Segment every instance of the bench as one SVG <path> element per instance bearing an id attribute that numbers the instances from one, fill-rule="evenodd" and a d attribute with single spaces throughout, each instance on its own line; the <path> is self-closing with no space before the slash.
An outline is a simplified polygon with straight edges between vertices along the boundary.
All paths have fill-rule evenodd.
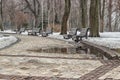
<path id="1" fill-rule="evenodd" d="M 72 37 L 72 41 L 73 40 L 76 42 L 81 41 L 84 36 L 87 40 L 88 36 L 88 32 L 90 28 L 82 28 L 79 35 L 75 35 Z"/>
<path id="2" fill-rule="evenodd" d="M 33 35 L 37 36 L 38 32 L 40 35 L 40 32 L 41 28 L 33 28 L 32 30 L 28 30 L 28 35 Z"/>
<path id="3" fill-rule="evenodd" d="M 16 32 L 19 34 L 22 34 L 20 33 L 25 32 L 26 28 L 20 28 L 20 30 Z"/>
<path id="4" fill-rule="evenodd" d="M 53 32 L 52 28 L 48 27 L 47 29 L 46 27 L 46 31 L 44 31 L 41 33 L 42 37 L 47 37 L 48 35 L 53 33 Z"/>
<path id="5" fill-rule="evenodd" d="M 64 39 L 68 39 L 73 38 L 71 37 L 77 34 L 77 30 L 79 29 L 76 28 L 71 28 L 68 34 L 65 34 L 63 35 Z"/>

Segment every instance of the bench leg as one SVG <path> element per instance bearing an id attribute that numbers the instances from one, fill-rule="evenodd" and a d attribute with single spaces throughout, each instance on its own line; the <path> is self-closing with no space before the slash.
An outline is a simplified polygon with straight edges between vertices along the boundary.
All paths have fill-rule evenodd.
<path id="1" fill-rule="evenodd" d="M 20 35 L 22 32 L 19 32 Z"/>
<path id="2" fill-rule="evenodd" d="M 36 37 L 37 35 L 36 31 L 35 33 L 34 33 Z"/>
<path id="3" fill-rule="evenodd" d="M 80 41 L 82 41 L 82 37 L 80 37 Z"/>
<path id="4" fill-rule="evenodd" d="M 42 37 L 47 37 L 49 35 L 46 33 L 42 33 Z"/>
<path id="5" fill-rule="evenodd" d="M 76 38 L 75 42 L 79 42 L 79 37 L 76 36 Z"/>

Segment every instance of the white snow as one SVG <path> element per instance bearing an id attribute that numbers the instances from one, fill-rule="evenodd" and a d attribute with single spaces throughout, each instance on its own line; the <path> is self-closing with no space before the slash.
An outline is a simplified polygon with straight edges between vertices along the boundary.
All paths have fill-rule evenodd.
<path id="1" fill-rule="evenodd" d="M 93 43 L 96 44 L 110 48 L 115 49 L 120 48 L 120 32 L 103 32 L 105 33 L 100 33 L 100 37 L 90 37 L 87 39 L 83 39 L 85 40 Z M 72 39 L 64 39 L 62 35 L 61 36 L 59 32 L 55 32 L 57 33 L 54 32 L 55 33 L 51 34 L 47 37 L 49 37 L 62 40 L 68 41 L 72 41 L 73 43 Z M 7 30 L 8 31 L 4 31 L 10 33 L 15 33 L 13 31 Z M 27 32 L 23 33 L 21 34 L 23 35 L 27 35 Z M 1 46 L 1 42 L 0 44 Z"/>
<path id="2" fill-rule="evenodd" d="M 104 46 L 109 48 L 114 49 L 120 48 L 120 32 L 103 32 L 105 33 L 100 33 L 100 37 L 90 37 L 87 39 L 83 39 L 89 42 L 91 42 L 98 45 Z M 48 37 L 50 37 L 63 40 L 68 41 L 72 41 L 72 39 L 67 40 L 62 38 L 64 37 L 62 35 L 58 35 L 61 33 L 53 33 L 53 34 Z"/>
<path id="3" fill-rule="evenodd" d="M 95 37 L 90 38 L 90 37 L 87 39 L 85 40 L 91 42 L 95 44 L 96 44 L 107 47 L 111 49 L 116 49 L 120 48 L 120 32 L 103 32 L 105 33 L 100 33 L 100 37 L 97 38 Z"/>
<path id="4" fill-rule="evenodd" d="M 4 33 L 2 32 L 9 33 L 17 33 L 15 31 L 9 30 L 3 30 L 5 31 L 0 31 L 0 32 Z"/>
<path id="5" fill-rule="evenodd" d="M 86 40 L 86 41 L 91 42 L 95 44 L 96 44 L 107 47 L 111 49 L 115 49 L 120 48 L 120 38 L 89 38 L 87 39 Z"/>
<path id="6" fill-rule="evenodd" d="M 67 41 L 72 41 L 72 39 L 64 39 L 62 34 L 61 36 L 59 32 L 56 33 L 51 34 L 47 37 L 49 37 L 62 40 Z"/>
<path id="7" fill-rule="evenodd" d="M 105 33 L 100 33 L 100 36 L 103 38 L 120 38 L 120 32 L 103 32 Z"/>
<path id="8" fill-rule="evenodd" d="M 1 35 L 0 38 L 0 49 L 10 45 L 16 42 L 17 40 L 17 38 L 13 36 L 5 36 Z"/>

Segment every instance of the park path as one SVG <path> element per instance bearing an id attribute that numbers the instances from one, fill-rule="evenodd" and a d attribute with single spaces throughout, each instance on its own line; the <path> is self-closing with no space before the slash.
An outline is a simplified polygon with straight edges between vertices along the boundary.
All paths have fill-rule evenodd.
<path id="1" fill-rule="evenodd" d="M 73 45 L 68 43 L 64 41 L 54 39 L 42 37 L 32 36 L 17 35 L 13 35 L 20 39 L 20 41 L 16 44 L 13 45 L 8 48 L 4 49 L 0 51 L 0 54 L 13 55 L 34 55 L 34 56 L 38 55 L 36 56 L 41 55 L 42 56 L 43 55 L 47 55 L 47 53 L 45 54 L 38 54 L 37 52 L 27 51 L 29 50 L 33 50 L 49 47 L 73 47 Z M 52 56 L 52 53 L 51 54 Z"/>
<path id="2" fill-rule="evenodd" d="M 18 43 L 11 46 L 5 49 L 1 50 L 0 51 L 1 56 L 2 54 L 7 55 L 24 55 L 39 56 L 45 56 L 49 57 L 47 56 L 52 57 L 50 56 L 55 57 L 61 57 L 59 56 L 64 57 L 62 56 L 67 57 L 79 58 L 82 57 L 80 56 L 85 57 L 84 55 L 80 54 L 73 54 L 75 55 L 71 54 L 67 55 L 69 54 L 63 54 L 49 53 L 51 54 L 47 53 L 39 53 L 34 51 L 34 50 L 38 50 L 42 48 L 52 48 L 56 47 L 61 48 L 65 48 L 74 47 L 74 45 L 68 42 L 61 40 L 54 39 L 46 37 L 31 36 L 21 35 L 12 35 L 15 36 L 21 40 L 18 42 Z"/>
<path id="3" fill-rule="evenodd" d="M 33 52 L 37 49 L 43 48 L 58 47 L 74 47 L 74 45 L 69 43 L 65 41 L 49 38 L 45 37 L 31 36 L 17 35 L 13 35 L 19 38 L 20 40 L 19 42 L 7 48 L 0 50 L 0 79 L 7 80 L 105 80 L 103 79 L 110 80 L 119 80 L 120 78 L 120 61 L 118 60 L 114 60 L 110 61 L 89 59 L 83 54 L 67 54 L 51 53 L 47 53 Z M 29 50 L 34 50 L 32 51 Z"/>

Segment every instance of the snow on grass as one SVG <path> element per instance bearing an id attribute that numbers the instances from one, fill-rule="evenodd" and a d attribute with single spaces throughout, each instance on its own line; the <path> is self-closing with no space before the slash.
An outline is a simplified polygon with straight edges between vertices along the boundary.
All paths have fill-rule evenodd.
<path id="1" fill-rule="evenodd" d="M 98 45 L 104 46 L 109 48 L 114 49 L 120 48 L 120 38 L 90 38 L 86 39 L 86 41 L 91 42 Z"/>
<path id="2" fill-rule="evenodd" d="M 102 37 L 90 37 L 87 39 L 83 39 L 85 40 L 92 43 L 103 46 L 113 49 L 115 49 L 120 48 L 120 32 L 103 32 L 105 33 L 100 33 L 100 36 Z M 48 37 L 64 40 L 67 41 L 72 41 L 72 39 L 64 39 L 62 35 L 59 34 L 61 33 L 54 33 Z"/>
<path id="3" fill-rule="evenodd" d="M 103 32 L 105 33 L 100 33 L 100 36 L 102 36 L 97 38 L 95 37 L 91 37 L 90 39 L 90 37 L 87 39 L 85 40 L 93 43 L 94 43 L 98 45 L 104 46 L 109 48 L 112 49 L 116 49 L 120 48 L 120 32 Z"/>
<path id="4" fill-rule="evenodd" d="M 2 36 L 1 34 L 0 39 L 0 49 L 1 49 L 14 43 L 17 41 L 17 38 L 13 36 Z"/>
<path id="5" fill-rule="evenodd" d="M 93 43 L 96 44 L 110 48 L 114 49 L 119 48 L 120 48 L 120 32 L 103 32 L 105 33 L 100 33 L 100 37 L 99 38 L 93 37 L 90 38 L 90 37 L 87 39 L 83 39 L 85 40 Z M 73 43 L 72 39 L 64 39 L 62 34 L 61 36 L 59 32 L 55 32 L 57 33 L 53 32 L 55 33 L 51 34 L 47 37 L 49 37 L 62 40 L 68 41 L 72 41 Z M 13 33 L 14 33 L 14 32 L 10 30 L 8 30 L 4 32 Z M 21 34 L 23 35 L 27 35 L 27 32 L 23 33 Z M 79 33 L 78 32 L 78 34 L 79 34 Z"/>
<path id="6" fill-rule="evenodd" d="M 3 30 L 5 31 L 0 31 L 0 32 L 9 33 L 17 33 L 15 31 L 9 30 Z"/>

